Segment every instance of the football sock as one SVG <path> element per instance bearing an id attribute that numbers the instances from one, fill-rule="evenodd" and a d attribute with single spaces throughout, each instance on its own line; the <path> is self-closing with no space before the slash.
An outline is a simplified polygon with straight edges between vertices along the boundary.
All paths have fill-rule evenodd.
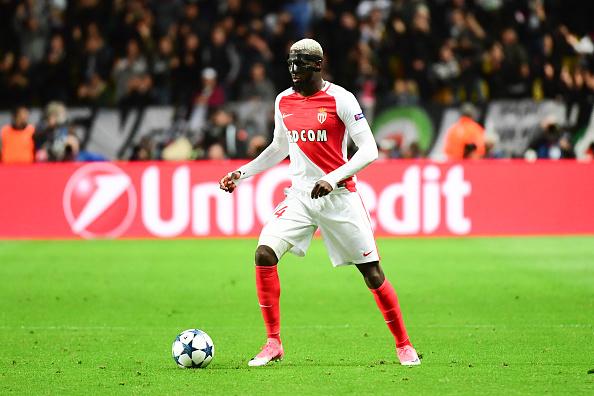
<path id="1" fill-rule="evenodd" d="M 268 338 L 272 338 L 280 341 L 280 310 L 279 306 L 280 290 L 280 284 L 276 265 L 272 266 L 256 266 L 256 282 L 258 299 L 262 314 L 264 320 Z"/>
<path id="2" fill-rule="evenodd" d="M 389 281 L 385 279 L 383 284 L 378 289 L 370 289 L 373 294 L 378 307 L 383 315 L 387 325 L 394 337 L 396 342 L 396 347 L 400 348 L 407 345 L 411 345 L 403 321 L 396 293 L 393 287 Z"/>

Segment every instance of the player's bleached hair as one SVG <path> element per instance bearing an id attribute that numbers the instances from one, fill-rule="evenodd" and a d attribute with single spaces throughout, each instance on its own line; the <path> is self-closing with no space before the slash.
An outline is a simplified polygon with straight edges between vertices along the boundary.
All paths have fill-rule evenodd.
<path id="1" fill-rule="evenodd" d="M 296 52 L 319 56 L 319 57 L 323 58 L 323 51 L 321 45 L 315 40 L 307 38 L 300 40 L 296 42 L 291 46 L 290 51 L 294 51 Z"/>

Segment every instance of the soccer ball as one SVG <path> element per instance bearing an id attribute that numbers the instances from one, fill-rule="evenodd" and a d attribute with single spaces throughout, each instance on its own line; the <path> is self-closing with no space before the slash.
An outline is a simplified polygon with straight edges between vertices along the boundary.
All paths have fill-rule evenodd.
<path id="1" fill-rule="evenodd" d="M 180 333 L 175 339 L 172 346 L 172 355 L 174 360 L 179 367 L 186 368 L 205 368 L 212 360 L 214 356 L 214 345 L 211 338 L 203 331 L 196 329 L 189 329 Z"/>

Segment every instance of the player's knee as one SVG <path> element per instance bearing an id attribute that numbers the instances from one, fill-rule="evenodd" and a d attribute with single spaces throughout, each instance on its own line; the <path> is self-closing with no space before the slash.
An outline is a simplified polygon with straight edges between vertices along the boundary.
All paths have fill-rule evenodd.
<path id="1" fill-rule="evenodd" d="M 385 279 L 385 277 L 379 272 L 374 272 L 365 276 L 365 281 L 368 286 L 373 289 L 376 289 L 380 287 L 383 283 Z"/>
<path id="2" fill-rule="evenodd" d="M 363 277 L 367 286 L 372 289 L 376 289 L 382 285 L 385 279 L 384 274 L 378 262 L 373 262 L 371 263 L 361 264 L 357 266 Z"/>
<path id="3" fill-rule="evenodd" d="M 256 250 L 255 255 L 255 262 L 257 266 L 272 266 L 277 264 L 278 262 L 276 255 L 272 248 L 268 246 L 264 245 L 259 245 Z"/>

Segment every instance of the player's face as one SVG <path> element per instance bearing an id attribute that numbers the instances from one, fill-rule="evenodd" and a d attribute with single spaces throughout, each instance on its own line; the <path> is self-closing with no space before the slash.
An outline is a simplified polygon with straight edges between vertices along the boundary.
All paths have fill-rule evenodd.
<path id="1" fill-rule="evenodd" d="M 321 60 L 316 59 L 316 57 L 310 55 L 290 52 L 287 60 L 290 73 L 294 87 L 299 90 L 309 87 L 315 80 L 315 75 L 321 70 Z"/>

